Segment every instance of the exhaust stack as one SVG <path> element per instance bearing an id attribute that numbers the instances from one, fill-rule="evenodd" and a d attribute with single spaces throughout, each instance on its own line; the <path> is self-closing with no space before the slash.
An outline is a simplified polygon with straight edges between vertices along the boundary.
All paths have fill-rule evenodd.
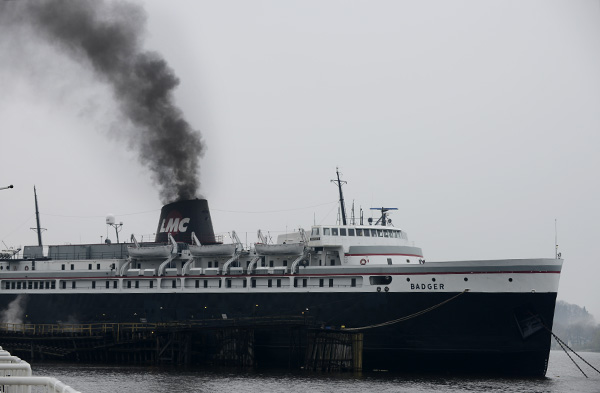
<path id="1" fill-rule="evenodd" d="M 216 244 L 209 208 L 207 200 L 203 199 L 194 199 L 175 202 L 165 205 L 162 208 L 155 239 L 155 242 L 162 243 L 168 242 L 168 234 L 172 235 L 176 241 L 191 244 L 191 234 L 194 232 L 202 244 Z"/>

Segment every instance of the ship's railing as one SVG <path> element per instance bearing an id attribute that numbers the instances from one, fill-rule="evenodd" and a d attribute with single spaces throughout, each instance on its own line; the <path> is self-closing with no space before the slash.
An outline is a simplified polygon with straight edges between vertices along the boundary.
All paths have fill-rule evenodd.
<path id="1" fill-rule="evenodd" d="M 137 323 L 104 323 L 82 324 L 24 324 L 2 323 L 0 326 L 0 332 L 9 332 L 18 333 L 26 335 L 43 335 L 64 334 L 71 333 L 79 335 L 87 335 L 91 336 L 97 334 L 105 334 L 111 332 L 117 332 L 124 331 L 133 332 L 155 328 L 157 328 L 162 325 L 172 327 L 172 324 L 159 324 Z"/>
<path id="2" fill-rule="evenodd" d="M 40 376 L 33 377 L 30 364 L 14 356 L 11 356 L 9 352 L 3 350 L 0 346 L 0 392 L 5 393 L 80 393 L 80 392 L 66 385 L 55 378 Z"/>
<path id="3" fill-rule="evenodd" d="M 52 253 L 51 258 L 55 260 L 86 260 L 84 261 L 90 260 L 121 259 L 125 259 L 128 257 L 128 253 L 126 249 L 124 250 L 109 251 L 87 252 L 66 252 L 62 253 L 56 252 Z"/>
<path id="4" fill-rule="evenodd" d="M 61 382 L 55 378 L 39 376 L 33 377 L 34 376 L 24 377 L 11 376 L 9 377 L 0 377 L 0 392 L 13 393 L 27 393 L 31 392 L 40 393 L 80 393 L 80 392 Z M 33 387 L 36 390 L 32 390 Z"/>
<path id="5" fill-rule="evenodd" d="M 31 376 L 32 372 L 30 364 L 24 361 L 21 361 L 17 363 L 0 363 L 0 377 L 17 376 Z"/>

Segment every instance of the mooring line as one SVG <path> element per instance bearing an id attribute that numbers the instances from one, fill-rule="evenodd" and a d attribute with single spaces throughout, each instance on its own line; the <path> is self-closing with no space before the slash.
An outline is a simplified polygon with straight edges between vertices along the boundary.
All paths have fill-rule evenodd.
<path id="1" fill-rule="evenodd" d="M 553 332 L 544 325 L 544 326 L 551 334 L 555 339 L 557 342 L 565 352 L 577 366 L 586 377 L 587 379 L 587 376 L 581 369 L 568 353 L 564 347 L 568 348 L 570 350 L 585 363 L 590 367 L 600 374 L 600 370 L 599 370 L 587 361 L 570 347 L 561 339 Z"/>
<path id="2" fill-rule="evenodd" d="M 569 354 L 565 347 L 575 354 L 580 359 L 590 367 L 597 372 L 600 373 L 600 371 L 586 360 L 561 339 L 550 329 L 546 325 L 541 319 L 540 322 L 544 328 L 548 331 L 571 360 L 587 379 L 589 377 L 585 373 L 572 357 Z"/>
<path id="3" fill-rule="evenodd" d="M 412 314 L 407 316 L 392 320 L 377 324 L 354 328 L 345 328 L 344 331 L 353 331 L 369 329 L 395 324 L 401 322 L 417 317 L 435 309 L 455 299 L 465 293 L 469 291 L 469 289 L 465 289 L 464 291 L 442 302 L 428 308 Z"/>
<path id="4" fill-rule="evenodd" d="M 567 355 L 570 359 L 576 366 L 585 377 L 588 378 L 587 374 L 582 370 L 582 369 L 571 356 L 568 352 L 563 345 L 563 344 L 562 340 L 558 339 L 556 335 L 552 332 L 551 333 L 554 337 L 559 345 Z M 575 353 L 574 350 L 573 353 Z"/>

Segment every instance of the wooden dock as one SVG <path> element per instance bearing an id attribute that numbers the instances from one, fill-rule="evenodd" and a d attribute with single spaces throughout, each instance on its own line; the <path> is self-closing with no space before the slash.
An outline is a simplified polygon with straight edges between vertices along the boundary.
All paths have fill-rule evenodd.
<path id="1" fill-rule="evenodd" d="M 327 372 L 348 370 L 353 371 L 362 371 L 362 333 L 346 332 L 342 329 L 317 329 L 304 318 L 269 318 L 223 319 L 162 323 L 110 323 L 74 324 L 0 324 L 0 340 L 8 350 L 27 360 L 59 360 L 76 362 L 145 365 L 192 365 L 237 367 L 248 368 L 275 368 L 302 369 Z"/>

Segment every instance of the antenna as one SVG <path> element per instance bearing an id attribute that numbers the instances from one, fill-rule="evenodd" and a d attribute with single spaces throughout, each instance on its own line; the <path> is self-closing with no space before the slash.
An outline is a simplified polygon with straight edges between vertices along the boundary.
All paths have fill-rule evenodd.
<path id="1" fill-rule="evenodd" d="M 391 210 L 399 210 L 396 208 L 390 208 L 383 207 L 379 208 L 371 208 L 371 210 L 380 210 L 381 212 L 381 216 L 375 224 L 376 225 L 378 225 L 380 222 L 382 226 L 386 226 L 387 225 L 387 221 L 386 217 L 387 215 L 386 213 Z"/>
<path id="2" fill-rule="evenodd" d="M 115 218 L 113 214 L 108 214 L 106 218 L 106 224 L 111 226 L 114 227 L 116 235 L 117 241 L 118 244 L 119 242 L 119 232 L 122 230 L 123 222 L 121 222 L 117 224 Z M 107 238 L 108 240 L 108 235 Z"/>
<path id="3" fill-rule="evenodd" d="M 557 232 L 557 220 L 555 217 L 555 259 L 558 259 L 559 257 L 558 249 Z"/>
<path id="4" fill-rule="evenodd" d="M 41 228 L 39 214 L 38 204 L 37 197 L 36 188 L 34 185 L 34 194 L 35 204 L 36 224 L 36 228 L 29 228 L 37 232 L 38 238 L 38 246 L 42 247 L 42 239 L 41 235 L 42 231 L 46 230 L 45 228 Z"/>
<path id="5" fill-rule="evenodd" d="M 337 166 L 336 168 L 337 180 L 331 180 L 332 183 L 336 183 L 338 186 L 340 198 L 340 207 L 342 219 L 342 223 L 344 226 L 347 225 L 346 220 L 345 208 L 343 194 L 342 189 L 342 185 L 348 183 L 345 181 L 341 181 L 340 178 L 339 168 Z"/>

